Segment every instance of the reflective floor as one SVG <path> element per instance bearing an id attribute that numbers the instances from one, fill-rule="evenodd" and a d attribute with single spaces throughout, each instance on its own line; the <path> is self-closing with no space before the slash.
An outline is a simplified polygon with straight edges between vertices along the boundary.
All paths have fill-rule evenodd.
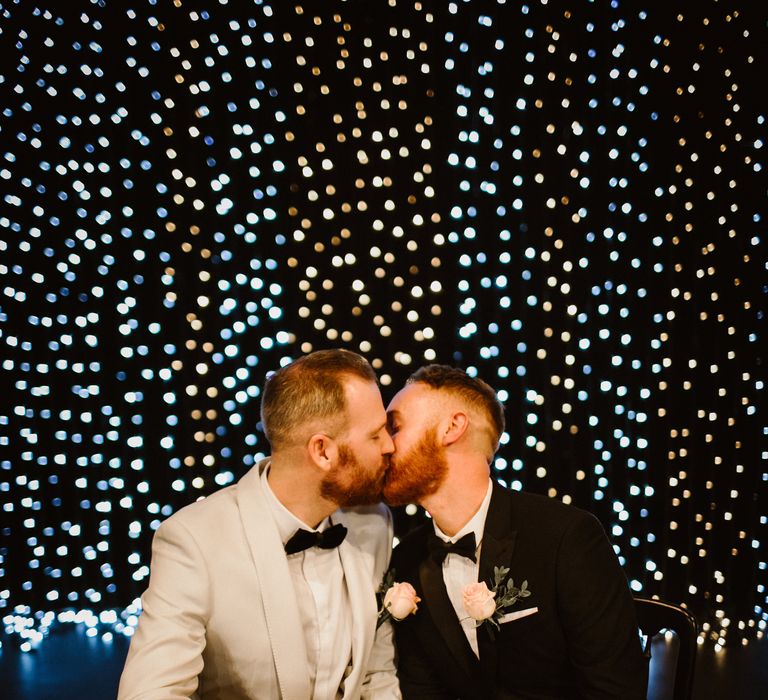
<path id="1" fill-rule="evenodd" d="M 0 652 L 0 699 L 5 700 L 115 700 L 119 677 L 128 647 L 128 639 L 116 638 L 109 642 L 87 637 L 81 628 L 67 625 L 53 630 L 50 636 L 34 651 L 26 653 L 19 652 L 17 639 L 1 637 L 3 646 Z M 716 654 L 711 647 L 699 648 L 693 700 L 765 700 L 768 696 L 768 642 L 761 642 L 742 647 L 727 648 Z"/>
<path id="2" fill-rule="evenodd" d="M 53 629 L 49 636 L 34 651 L 23 653 L 18 648 L 18 638 L 1 637 L 2 645 L 0 652 L 0 699 L 9 700 L 112 700 L 116 698 L 118 681 L 130 641 L 124 637 L 115 638 L 110 642 L 105 642 L 99 637 L 87 637 L 82 626 L 63 625 Z"/>

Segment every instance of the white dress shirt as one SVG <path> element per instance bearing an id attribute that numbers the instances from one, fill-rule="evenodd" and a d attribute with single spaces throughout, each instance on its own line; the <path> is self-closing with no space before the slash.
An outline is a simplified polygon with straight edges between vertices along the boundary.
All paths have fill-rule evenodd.
<path id="1" fill-rule="evenodd" d="M 338 549 L 322 549 L 318 547 L 311 547 L 303 551 L 289 555 L 287 559 L 303 626 L 310 674 L 311 700 L 336 700 L 342 697 L 340 687 L 349 670 L 352 644 L 352 632 L 351 611 L 343 568 Z M 323 520 L 317 528 L 311 528 L 290 512 L 275 496 L 268 483 L 267 476 L 269 470 L 265 469 L 261 476 L 265 492 L 282 541 L 284 545 L 300 528 L 310 531 L 322 531 L 331 525 L 330 518 Z"/>
<path id="2" fill-rule="evenodd" d="M 477 623 L 465 610 L 463 604 L 462 590 L 467 585 L 478 581 L 480 554 L 485 523 L 492 493 L 492 483 L 489 478 L 487 492 L 479 508 L 470 520 L 453 537 L 449 537 L 443 533 L 433 520 L 434 532 L 439 538 L 446 542 L 454 543 L 470 532 L 474 532 L 476 544 L 476 563 L 464 556 L 454 553 L 448 553 L 442 565 L 443 577 L 447 593 L 469 643 L 475 654 L 479 659 L 479 652 L 477 640 Z"/>

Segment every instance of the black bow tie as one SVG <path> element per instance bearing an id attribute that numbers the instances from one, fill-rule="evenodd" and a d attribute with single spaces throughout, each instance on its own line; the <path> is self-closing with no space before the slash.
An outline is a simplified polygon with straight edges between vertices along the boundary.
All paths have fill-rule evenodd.
<path id="1" fill-rule="evenodd" d="M 324 549 L 331 549 L 339 546 L 344 539 L 347 533 L 347 528 L 340 524 L 336 524 L 321 532 L 311 532 L 300 528 L 288 541 L 285 545 L 285 552 L 289 555 L 297 553 L 314 546 Z"/>
<path id="2" fill-rule="evenodd" d="M 454 543 L 446 542 L 432 532 L 428 539 L 428 547 L 431 557 L 438 563 L 442 563 L 445 559 L 448 553 L 455 553 L 467 558 L 476 563 L 476 542 L 474 532 L 470 532 Z"/>

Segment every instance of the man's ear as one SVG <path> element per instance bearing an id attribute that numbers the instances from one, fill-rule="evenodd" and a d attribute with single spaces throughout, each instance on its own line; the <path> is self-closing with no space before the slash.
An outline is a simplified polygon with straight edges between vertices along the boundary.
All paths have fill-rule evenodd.
<path id="1" fill-rule="evenodd" d="M 316 466 L 324 471 L 329 471 L 337 456 L 337 447 L 335 441 L 330 437 L 322 433 L 315 433 L 309 439 L 307 445 L 307 450 L 311 460 Z"/>
<path id="2" fill-rule="evenodd" d="M 455 411 L 450 415 L 442 425 L 440 437 L 443 446 L 448 446 L 458 441 L 468 430 L 470 421 L 468 414 L 462 411 Z"/>

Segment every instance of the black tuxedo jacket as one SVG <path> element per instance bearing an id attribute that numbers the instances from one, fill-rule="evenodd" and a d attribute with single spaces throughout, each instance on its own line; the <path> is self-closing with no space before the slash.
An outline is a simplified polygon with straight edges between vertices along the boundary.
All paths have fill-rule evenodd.
<path id="1" fill-rule="evenodd" d="M 441 567 L 428 556 L 426 542 L 433 525 L 430 521 L 409 533 L 394 550 L 391 564 L 397 581 L 409 581 L 422 599 L 416 614 L 394 623 L 401 688 L 405 699 L 433 698 L 462 700 L 605 698 L 646 700 L 647 663 L 642 653 L 633 600 L 623 571 L 599 521 L 587 512 L 541 496 L 510 491 L 494 483 L 481 546 L 479 579 L 492 587 L 494 566 L 507 566 L 517 587 L 526 579 L 531 596 L 519 599 L 509 611 L 539 610 L 501 625 L 501 629 L 490 634 L 488 622 L 478 627 L 479 660 L 471 650 L 442 583 Z"/>

